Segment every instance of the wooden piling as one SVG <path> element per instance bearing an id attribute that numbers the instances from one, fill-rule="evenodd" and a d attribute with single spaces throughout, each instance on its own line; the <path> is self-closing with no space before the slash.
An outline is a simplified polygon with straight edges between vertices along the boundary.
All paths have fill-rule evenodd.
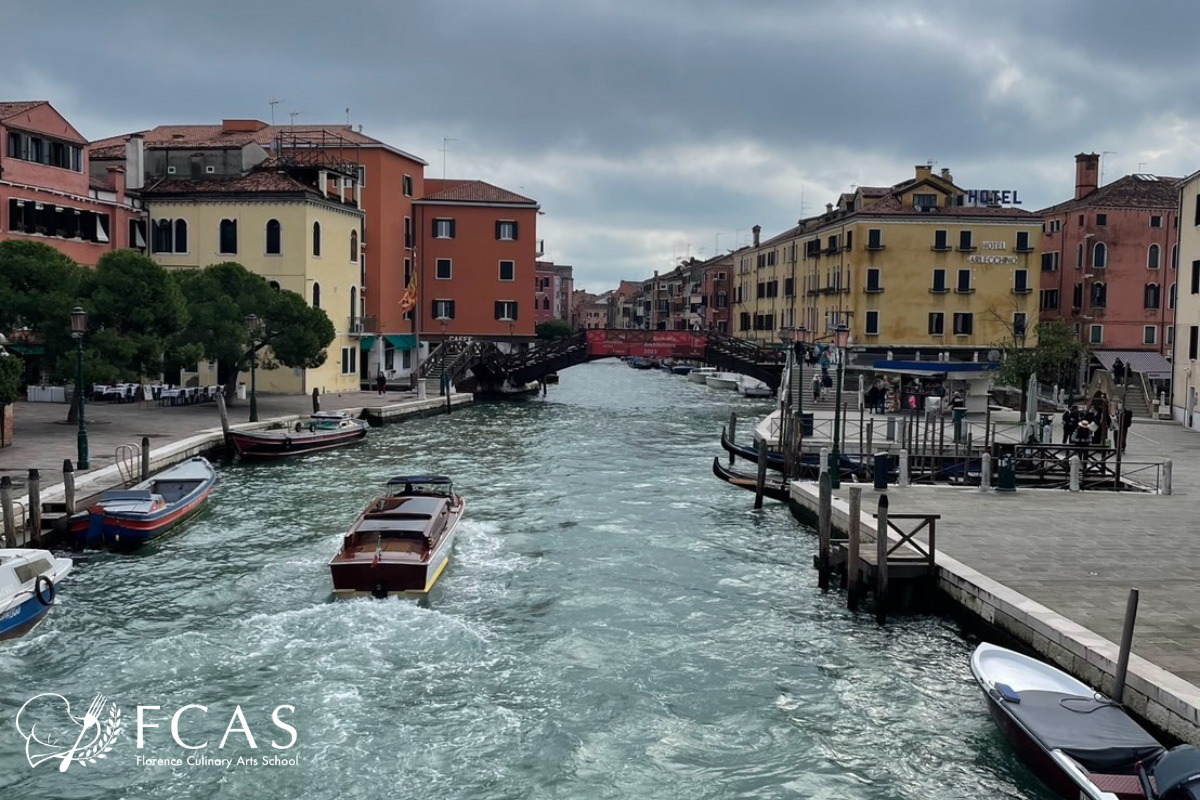
<path id="1" fill-rule="evenodd" d="M 872 424 L 867 427 L 866 434 L 866 447 L 864 453 L 874 453 L 873 444 L 873 419 Z"/>
<path id="2" fill-rule="evenodd" d="M 76 511 L 75 475 L 73 465 L 70 459 L 64 459 L 63 472 L 64 495 L 65 509 L 68 520 Z"/>
<path id="3" fill-rule="evenodd" d="M 819 536 L 819 552 L 818 571 L 819 587 L 823 593 L 828 591 L 829 586 L 831 535 L 831 522 L 832 484 L 829 472 L 823 472 L 820 477 L 819 488 L 818 532 Z"/>
<path id="4" fill-rule="evenodd" d="M 737 416 L 737 412 L 730 412 L 730 415 L 728 427 L 728 439 L 731 444 L 736 444 L 736 436 Z M 728 464 L 732 467 L 735 461 L 735 457 L 732 451 L 728 456 Z"/>
<path id="5" fill-rule="evenodd" d="M 29 469 L 28 480 L 28 503 L 27 518 L 28 532 L 27 541 L 35 546 L 40 544 L 42 521 L 42 509 L 40 495 L 40 476 L 39 469 Z"/>
<path id="6" fill-rule="evenodd" d="M 219 392 L 216 397 L 216 401 L 223 433 L 226 444 L 230 442 L 230 426 L 225 398 L 223 393 Z"/>
<path id="7" fill-rule="evenodd" d="M 149 437 L 143 436 L 141 440 L 140 463 L 140 467 L 141 481 L 145 481 L 149 479 L 150 475 L 150 442 Z"/>
<path id="8" fill-rule="evenodd" d="M 858 606 L 860 575 L 860 538 L 861 534 L 860 517 L 862 486 L 850 486 L 849 491 L 848 555 L 847 560 L 847 605 L 850 611 L 856 611 Z"/>
<path id="9" fill-rule="evenodd" d="M 754 509 L 758 510 L 762 508 L 765 482 L 767 469 L 768 457 L 767 443 L 765 439 L 761 439 L 758 441 L 756 486 L 755 491 Z"/>
<path id="10" fill-rule="evenodd" d="M 888 598 L 888 560 L 887 556 L 888 544 L 888 512 L 889 502 L 887 494 L 879 498 L 876 523 L 876 541 L 877 559 L 875 592 L 876 596 L 876 622 L 883 625 L 886 621 Z"/>
<path id="11" fill-rule="evenodd" d="M 313 388 L 312 393 L 312 405 L 313 413 L 316 413 L 320 411 L 320 401 L 319 392 L 318 388 Z"/>
<path id="12" fill-rule="evenodd" d="M 1139 589 L 1131 588 L 1129 592 L 1115 676 L 1115 683 L 1112 698 L 1118 704 L 1123 703 L 1123 694 L 1125 686 L 1129 659 L 1131 653 L 1133 636 L 1139 600 Z"/>
<path id="13" fill-rule="evenodd" d="M 18 545 L 16 530 L 12 482 L 10 476 L 0 477 L 0 514 L 2 514 L 4 544 L 8 547 L 14 547 Z"/>

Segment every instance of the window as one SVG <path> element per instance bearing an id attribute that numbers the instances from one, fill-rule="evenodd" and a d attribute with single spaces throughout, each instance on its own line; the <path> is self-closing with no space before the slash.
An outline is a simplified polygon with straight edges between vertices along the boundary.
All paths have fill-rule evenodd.
<path id="1" fill-rule="evenodd" d="M 885 248 L 882 242 L 882 229 L 868 229 L 868 239 L 867 250 L 881 250 Z"/>
<path id="2" fill-rule="evenodd" d="M 1105 244 L 1099 242 L 1094 245 L 1093 260 L 1093 267 L 1097 269 L 1101 269 L 1106 267 L 1106 263 L 1107 249 Z"/>
<path id="3" fill-rule="evenodd" d="M 938 202 L 938 195 L 930 193 L 913 194 L 913 207 L 924 212 L 937 208 Z"/>
<path id="4" fill-rule="evenodd" d="M 1196 294 L 1200 294 L 1200 260 L 1193 260 L 1192 264 L 1190 293 L 1194 295 Z"/>
<path id="5" fill-rule="evenodd" d="M 1073 288 L 1072 306 L 1076 309 L 1081 308 L 1083 303 L 1083 283 L 1076 282 Z"/>
<path id="6" fill-rule="evenodd" d="M 955 313 L 953 318 L 954 330 L 954 334 L 960 336 L 969 336 L 973 334 L 973 313 Z"/>
<path id="7" fill-rule="evenodd" d="M 186 220 L 180 219 L 174 220 L 174 239 L 172 252 L 179 253 L 188 253 L 188 224 Z"/>
<path id="8" fill-rule="evenodd" d="M 1174 310 L 1176 306 L 1177 288 L 1177 284 L 1171 284 L 1169 288 L 1169 309 Z"/>
<path id="9" fill-rule="evenodd" d="M 1059 258 L 1060 254 L 1057 252 L 1047 252 L 1042 254 L 1041 259 L 1041 268 L 1043 272 L 1048 272 L 1057 271 L 1059 267 Z"/>
<path id="10" fill-rule="evenodd" d="M 832 235 L 827 238 L 827 251 L 831 253 L 836 252 L 839 248 L 838 241 L 839 243 L 839 235 Z"/>
<path id="11" fill-rule="evenodd" d="M 1084 247 L 1083 243 L 1077 244 L 1076 257 L 1076 269 L 1082 269 L 1084 265 Z"/>
<path id="12" fill-rule="evenodd" d="M 144 250 L 146 246 L 146 240 L 145 235 L 146 229 L 144 220 L 132 218 L 129 221 L 129 247 Z M 16 229 L 10 218 L 10 229 Z"/>
<path id="13" fill-rule="evenodd" d="M 972 292 L 971 281 L 971 269 L 958 269 L 957 276 L 956 293 L 968 293 Z"/>
<path id="14" fill-rule="evenodd" d="M 413 248 L 413 227 L 411 218 L 406 216 L 404 219 L 404 244 L 405 248 Z"/>
<path id="15" fill-rule="evenodd" d="M 510 260 L 501 260 L 499 263 L 499 281 L 511 281 L 515 280 L 515 262 Z"/>
<path id="16" fill-rule="evenodd" d="M 451 239 L 455 238 L 455 220 L 451 218 L 436 218 L 433 220 L 432 233 L 433 237 L 443 239 Z"/>
<path id="17" fill-rule="evenodd" d="M 455 301 L 448 299 L 434 299 L 432 305 L 432 315 L 434 319 L 454 319 L 455 315 Z"/>
<path id="18" fill-rule="evenodd" d="M 357 347 L 343 347 L 341 351 L 341 373 L 344 375 L 352 375 L 357 373 Z"/>
<path id="19" fill-rule="evenodd" d="M 1166 326 L 1166 340 L 1165 344 L 1169 347 L 1173 347 L 1175 336 L 1174 337 L 1175 328 L 1172 324 L 1172 326 Z"/>
<path id="20" fill-rule="evenodd" d="M 8 137 L 8 156 L 12 158 L 76 172 L 82 172 L 82 150 L 78 145 L 10 130 Z"/>
<path id="21" fill-rule="evenodd" d="M 1027 328 L 1027 316 L 1025 312 L 1015 312 L 1013 318 L 1013 333 L 1015 337 L 1025 337 Z"/>
<path id="22" fill-rule="evenodd" d="M 747 312 L 741 312 L 739 315 L 739 330 L 744 331 L 750 329 L 751 321 L 751 315 Z"/>
<path id="23" fill-rule="evenodd" d="M 935 336 L 940 336 L 944 335 L 944 312 L 930 312 L 928 316 L 928 334 Z"/>
<path id="24" fill-rule="evenodd" d="M 784 294 L 787 298 L 795 295 L 795 278 L 786 278 L 784 282 Z"/>
<path id="25" fill-rule="evenodd" d="M 1200 326 L 1190 326 L 1189 335 L 1189 359 L 1194 361 L 1197 360 L 1198 352 L 1198 334 L 1200 334 Z"/>
<path id="26" fill-rule="evenodd" d="M 877 293 L 882 292 L 880 273 L 882 271 L 878 268 L 868 268 L 866 274 L 866 284 L 865 291 L 868 293 Z"/>
<path id="27" fill-rule="evenodd" d="M 518 225 L 516 221 L 510 221 L 502 220 L 496 222 L 496 239 L 503 241 L 514 241 L 518 239 Z"/>
<path id="28" fill-rule="evenodd" d="M 407 174 L 403 176 L 403 193 L 405 197 L 413 197 L 413 177 Z"/>
<path id="29" fill-rule="evenodd" d="M 313 224 L 312 233 L 312 255 L 315 257 L 321 257 L 321 227 L 319 222 L 315 221 Z"/>
<path id="30" fill-rule="evenodd" d="M 726 308 L 728 305 L 728 298 L 726 292 L 718 292 L 716 296 L 716 308 Z"/>
<path id="31" fill-rule="evenodd" d="M 359 250 L 358 235 L 357 231 L 352 230 L 350 238 L 350 262 L 358 262 Z"/>
<path id="32" fill-rule="evenodd" d="M 972 251 L 975 249 L 972 244 L 972 232 L 968 230 L 960 231 L 959 238 L 959 244 L 958 249 L 961 251 Z"/>
<path id="33" fill-rule="evenodd" d="M 1178 270 L 1178 246 L 1176 243 L 1172 248 L 1172 255 L 1171 266 L 1173 270 Z"/>
<path id="34" fill-rule="evenodd" d="M 237 254 L 237 221 L 233 219 L 222 219 L 219 224 L 219 252 L 223 254 Z"/>
<path id="35" fill-rule="evenodd" d="M 1150 269 L 1159 269 L 1160 265 L 1160 248 L 1158 244 L 1151 244 L 1148 249 L 1147 266 Z"/>
<path id="36" fill-rule="evenodd" d="M 1150 220 L 1150 228 L 1159 228 L 1163 227 L 1162 215 L 1151 215 Z M 1154 342 L 1150 342 L 1151 344 Z"/>
<path id="37" fill-rule="evenodd" d="M 933 250 L 938 251 L 945 251 L 950 249 L 948 245 L 948 232 L 945 230 L 935 230 L 935 241 L 933 246 Z"/>
<path id="38" fill-rule="evenodd" d="M 1078 215 L 1077 223 L 1078 227 L 1083 227 L 1085 223 L 1085 217 L 1082 213 Z"/>
<path id="39" fill-rule="evenodd" d="M 363 165 L 356 165 L 356 172 L 355 179 L 359 186 L 366 187 L 366 167 Z"/>
<path id="40" fill-rule="evenodd" d="M 1148 310 L 1155 310 L 1160 308 L 1161 300 L 1161 291 L 1160 286 L 1156 283 L 1150 283 L 1145 286 L 1144 295 L 1144 308 Z"/>
<path id="41" fill-rule="evenodd" d="M 1143 339 L 1143 345 L 1157 345 L 1157 326 L 1152 325 L 1148 325 L 1144 326 Z"/>
<path id="42" fill-rule="evenodd" d="M 878 336 L 880 331 L 879 326 L 880 324 L 879 311 L 875 310 L 867 310 L 865 320 L 865 332 L 867 336 Z"/>
<path id="43" fill-rule="evenodd" d="M 517 321 L 517 302 L 513 301 L 495 301 L 495 319 L 501 321 Z"/>
<path id="44" fill-rule="evenodd" d="M 946 269 L 934 269 L 931 291 L 934 293 L 945 293 L 948 291 L 947 284 Z"/>
<path id="45" fill-rule="evenodd" d="M 1018 269 L 1014 271 L 1014 285 L 1013 292 L 1017 294 L 1027 294 L 1031 292 L 1028 282 L 1028 271 L 1024 269 Z"/>
<path id="46" fill-rule="evenodd" d="M 1107 294 L 1105 282 L 1098 281 L 1092 284 L 1091 291 L 1091 304 L 1093 308 L 1105 308 L 1107 303 Z"/>
<path id="47" fill-rule="evenodd" d="M 321 308 L 321 288 L 319 283 L 314 282 L 312 298 L 312 303 L 314 308 Z"/>
<path id="48" fill-rule="evenodd" d="M 156 253 L 170 253 L 174 252 L 173 241 L 173 224 L 171 220 L 167 219 L 159 219 L 154 222 L 152 228 L 152 251 Z M 1193 270 L 1195 274 L 1196 269 L 1194 265 Z"/>
<path id="49" fill-rule="evenodd" d="M 281 255 L 281 225 L 278 220 L 272 219 L 267 222 L 265 232 L 265 253 L 268 255 Z"/>
<path id="50" fill-rule="evenodd" d="M 1091 345 L 1098 345 L 1103 344 L 1103 325 L 1095 324 L 1090 326 L 1089 340 Z"/>
<path id="51" fill-rule="evenodd" d="M 1107 215 L 1104 213 L 1098 213 L 1096 216 L 1096 226 L 1106 226 L 1107 222 Z"/>
<path id="52" fill-rule="evenodd" d="M 440 258 L 436 260 L 436 270 L 435 277 L 439 280 L 450 280 L 452 275 L 452 260 L 447 258 Z"/>
<path id="53" fill-rule="evenodd" d="M 1031 252 L 1033 248 L 1030 245 L 1030 235 L 1028 231 L 1018 231 L 1016 241 L 1016 252 Z"/>
<path id="54" fill-rule="evenodd" d="M 548 296 L 544 296 L 542 302 L 542 310 L 546 311 L 550 310 L 550 299 Z"/>
<path id="55" fill-rule="evenodd" d="M 1040 299 L 1039 308 L 1042 310 L 1053 310 L 1058 308 L 1059 302 L 1059 290 L 1055 289 L 1043 289 L 1040 293 Z"/>

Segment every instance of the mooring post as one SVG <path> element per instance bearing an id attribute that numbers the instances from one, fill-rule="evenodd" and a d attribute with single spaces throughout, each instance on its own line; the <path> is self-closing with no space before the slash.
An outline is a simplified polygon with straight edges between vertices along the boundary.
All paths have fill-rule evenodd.
<path id="1" fill-rule="evenodd" d="M 316 413 L 320 411 L 320 404 L 319 391 L 317 387 L 312 390 L 312 405 L 313 413 Z"/>
<path id="2" fill-rule="evenodd" d="M 0 478 L 0 510 L 2 510 L 3 530 L 5 546 L 14 547 L 18 545 L 16 534 L 15 515 L 13 501 L 13 491 L 11 478 L 7 475 Z"/>
<path id="3" fill-rule="evenodd" d="M 831 521 L 832 485 L 831 477 L 828 472 L 822 472 L 819 481 L 819 506 L 818 523 L 819 545 L 818 579 L 819 587 L 823 592 L 828 591 L 829 585 L 831 534 Z"/>
<path id="4" fill-rule="evenodd" d="M 65 510 L 68 518 L 74 514 L 76 509 L 75 504 L 76 500 L 75 493 L 75 477 L 73 464 L 70 459 L 64 459 L 63 470 L 64 496 Z"/>
<path id="5" fill-rule="evenodd" d="M 864 452 L 869 453 L 874 452 L 873 445 L 873 419 L 872 424 L 866 427 L 866 446 Z"/>
<path id="6" fill-rule="evenodd" d="M 736 412 L 731 412 L 728 427 L 728 440 L 731 445 L 736 443 L 736 432 L 737 416 Z M 735 461 L 735 454 L 730 450 L 728 457 L 728 464 L 732 467 Z"/>
<path id="7" fill-rule="evenodd" d="M 896 416 L 889 415 L 886 420 L 885 436 L 887 441 L 894 441 L 896 432 Z"/>
<path id="8" fill-rule="evenodd" d="M 768 457 L 767 443 L 765 439 L 760 439 L 757 444 L 757 468 L 754 509 L 758 510 L 762 508 Z"/>
<path id="9" fill-rule="evenodd" d="M 1139 589 L 1131 588 L 1129 592 L 1116 671 L 1114 690 L 1111 698 L 1120 705 L 1123 701 L 1123 694 L 1126 683 L 1128 664 L 1131 651 L 1139 598 Z"/>
<path id="10" fill-rule="evenodd" d="M 909 484 L 909 474 L 908 451 L 903 448 L 899 454 L 899 466 L 898 487 L 907 487 Z"/>
<path id="11" fill-rule="evenodd" d="M 40 496 L 40 476 L 39 469 L 29 469 L 28 480 L 28 507 L 27 514 L 28 534 L 27 541 L 35 545 L 40 543 L 41 533 L 41 516 L 42 510 Z"/>
<path id="12" fill-rule="evenodd" d="M 1080 484 L 1081 462 L 1079 455 L 1072 455 L 1069 461 L 1070 476 L 1069 479 L 1069 491 L 1074 492 L 1080 491 Z"/>
<path id="13" fill-rule="evenodd" d="M 888 594 L 888 514 L 889 500 L 886 494 L 879 498 L 876 523 L 876 546 L 877 552 L 876 587 L 876 620 L 880 625 L 886 622 Z"/>
<path id="14" fill-rule="evenodd" d="M 143 436 L 141 440 L 141 449 L 140 454 L 141 460 L 140 469 L 142 482 L 148 480 L 150 476 L 150 442 L 149 437 Z"/>
<path id="15" fill-rule="evenodd" d="M 829 448 L 826 447 L 822 447 L 819 452 L 820 461 L 819 468 L 819 477 L 827 474 L 829 466 Z"/>
<path id="16" fill-rule="evenodd" d="M 860 517 L 862 486 L 850 486 L 849 491 L 849 508 L 847 570 L 847 605 L 850 610 L 856 611 L 858 607 L 858 600 L 860 577 L 860 538 L 861 532 Z"/>
<path id="17" fill-rule="evenodd" d="M 228 444 L 230 437 L 230 426 L 225 398 L 223 393 L 219 392 L 216 397 L 216 401 L 225 442 Z"/>
<path id="18" fill-rule="evenodd" d="M 986 491 L 990 489 L 991 485 L 991 456 L 989 452 L 984 452 L 981 457 L 981 478 L 980 487 L 981 491 Z"/>
<path id="19" fill-rule="evenodd" d="M 1172 460 L 1168 459 L 1162 463 L 1162 482 L 1161 493 L 1164 495 L 1172 495 L 1172 476 L 1173 464 Z"/>

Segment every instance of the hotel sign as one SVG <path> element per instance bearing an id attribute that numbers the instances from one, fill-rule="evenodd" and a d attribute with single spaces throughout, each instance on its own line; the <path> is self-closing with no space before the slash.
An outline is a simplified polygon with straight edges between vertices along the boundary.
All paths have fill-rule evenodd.
<path id="1" fill-rule="evenodd" d="M 1002 255 L 997 253 L 1008 250 L 1008 243 L 1004 241 L 981 241 L 979 249 L 990 252 L 969 255 L 967 259 L 968 263 L 989 264 L 1016 264 L 1020 261 L 1016 255 Z"/>
<path id="2" fill-rule="evenodd" d="M 965 194 L 964 205 L 973 206 L 1016 205 L 1021 205 L 1017 190 L 967 190 Z"/>

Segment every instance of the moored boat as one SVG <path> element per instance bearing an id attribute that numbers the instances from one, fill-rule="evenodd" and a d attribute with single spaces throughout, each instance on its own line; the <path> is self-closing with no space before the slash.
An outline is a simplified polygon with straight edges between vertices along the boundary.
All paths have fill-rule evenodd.
<path id="1" fill-rule="evenodd" d="M 743 473 L 724 467 L 718 457 L 714 457 L 712 467 L 714 475 L 730 484 L 753 492 L 757 491 L 756 476 Z M 790 491 L 787 481 L 768 478 L 764 480 L 763 491 L 764 496 L 782 502 L 788 501 Z"/>
<path id="2" fill-rule="evenodd" d="M 45 550 L 22 548 L 0 549 L 0 640 L 19 636 L 31 630 L 53 607 L 58 583 L 71 572 L 72 562 L 70 558 L 60 558 Z"/>
<path id="3" fill-rule="evenodd" d="M 627 363 L 631 368 L 641 370 L 649 370 L 654 368 L 657 366 L 657 362 L 647 358 L 641 357 L 630 357 Z"/>
<path id="4" fill-rule="evenodd" d="M 705 381 L 707 385 L 711 388 L 732 390 L 737 388 L 738 376 L 736 373 L 721 372 L 715 372 L 706 376 Z"/>
<path id="5" fill-rule="evenodd" d="M 706 379 L 709 375 L 713 375 L 717 372 L 716 368 L 704 366 L 705 367 L 697 367 L 688 374 L 688 380 L 695 383 L 706 384 Z"/>
<path id="6" fill-rule="evenodd" d="M 365 420 L 355 419 L 344 411 L 314 413 L 305 421 L 298 421 L 291 427 L 249 431 L 230 431 L 230 441 L 242 458 L 283 458 L 340 447 L 355 443 L 365 437 L 368 425 Z"/>
<path id="7" fill-rule="evenodd" d="M 991 716 L 1033 771 L 1050 787 L 1065 798 L 1095 800 L 1130 800 L 1135 797 L 1162 800 L 1200 800 L 1200 751 L 1185 744 L 1168 751 L 1124 711 L 1123 707 L 1051 665 L 1001 647 L 985 643 L 978 646 L 971 657 L 971 671 L 983 691 Z"/>
<path id="8" fill-rule="evenodd" d="M 388 481 L 384 495 L 373 500 L 343 538 L 341 549 L 329 562 L 335 595 L 385 597 L 391 594 L 423 596 L 431 590 L 448 564 L 457 528 L 466 503 L 454 489 L 450 478 L 442 476 L 403 476 Z"/>
<path id="9" fill-rule="evenodd" d="M 744 396 L 749 397 L 772 397 L 773 393 L 768 384 L 760 380 L 744 375 L 738 376 L 737 388 L 738 392 Z"/>
<path id="10" fill-rule="evenodd" d="M 692 365 L 680 364 L 675 364 L 671 366 L 671 372 L 675 374 L 687 376 L 696 368 Z"/>
<path id="11" fill-rule="evenodd" d="M 103 545 L 125 548 L 135 547 L 164 534 L 200 510 L 208 499 L 216 479 L 215 470 L 207 459 L 198 456 L 176 465 L 147 480 L 126 489 L 115 489 L 104 492 L 97 503 L 72 519 L 71 530 L 79 547 L 97 547 Z"/>

